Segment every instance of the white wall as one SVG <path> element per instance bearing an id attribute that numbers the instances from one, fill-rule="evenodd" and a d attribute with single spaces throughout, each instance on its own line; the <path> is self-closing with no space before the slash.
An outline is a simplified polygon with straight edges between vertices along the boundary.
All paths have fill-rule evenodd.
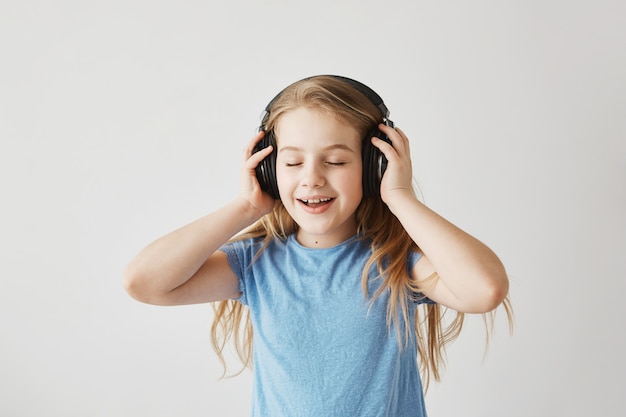
<path id="1" fill-rule="evenodd" d="M 503 259 L 511 276 L 511 294 L 516 314 L 516 333 L 508 337 L 502 313 L 486 359 L 480 317 L 474 317 L 449 353 L 448 369 L 426 397 L 430 416 L 621 416 L 626 371 L 624 329 L 626 174 L 626 52 L 623 1 L 336 1 L 254 0 L 225 2 L 143 0 L 52 1 L 1 1 L 0 6 L 0 395 L 0 416 L 247 416 L 251 374 L 219 382 L 220 367 L 209 345 L 210 306 L 156 308 L 132 301 L 121 288 L 121 270 L 147 242 L 220 206 L 235 195 L 241 150 L 257 126 L 259 113 L 278 90 L 301 77 L 322 73 L 344 74 L 369 84 L 385 99 L 394 120 L 411 138 L 415 173 L 427 204 L 492 247 Z"/>

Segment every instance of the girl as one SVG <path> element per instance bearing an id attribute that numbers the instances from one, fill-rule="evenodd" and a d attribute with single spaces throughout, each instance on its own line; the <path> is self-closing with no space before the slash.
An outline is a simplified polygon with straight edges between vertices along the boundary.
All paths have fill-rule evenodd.
<path id="1" fill-rule="evenodd" d="M 488 247 L 430 210 L 417 199 L 413 189 L 409 141 L 401 129 L 394 129 L 382 99 L 362 83 L 339 76 L 316 76 L 291 84 L 269 103 L 260 130 L 245 148 L 238 197 L 218 210 L 151 243 L 127 267 L 124 282 L 128 293 L 142 302 L 161 305 L 219 302 L 212 331 L 213 344 L 221 358 L 226 341 L 233 337 L 243 362 L 254 369 L 252 416 L 426 416 L 420 373 L 437 378 L 445 344 L 459 335 L 464 313 L 488 313 L 505 301 L 509 281 L 500 260 Z M 448 328 L 443 328 L 442 317 L 446 307 L 459 312 Z"/>

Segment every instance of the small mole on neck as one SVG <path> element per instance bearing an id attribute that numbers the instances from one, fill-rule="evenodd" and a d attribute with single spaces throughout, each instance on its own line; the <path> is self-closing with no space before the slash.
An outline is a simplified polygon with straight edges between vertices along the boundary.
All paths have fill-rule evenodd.
<path id="1" fill-rule="evenodd" d="M 315 244 L 318 244 L 318 241 L 315 241 Z"/>

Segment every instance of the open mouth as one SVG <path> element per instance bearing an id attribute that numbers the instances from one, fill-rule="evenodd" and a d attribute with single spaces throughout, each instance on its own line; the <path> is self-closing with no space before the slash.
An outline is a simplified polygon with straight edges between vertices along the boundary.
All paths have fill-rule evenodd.
<path id="1" fill-rule="evenodd" d="M 332 198 L 320 198 L 318 199 L 299 199 L 300 202 L 309 207 L 319 207 L 325 205 L 329 203 L 334 199 Z"/>

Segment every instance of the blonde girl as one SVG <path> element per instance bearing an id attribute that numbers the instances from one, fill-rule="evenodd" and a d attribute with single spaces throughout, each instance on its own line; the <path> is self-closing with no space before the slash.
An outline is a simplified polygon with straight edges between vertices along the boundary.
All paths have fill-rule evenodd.
<path id="1" fill-rule="evenodd" d="M 267 107 L 260 132 L 252 138 L 244 152 L 239 196 L 218 210 L 160 238 L 142 250 L 126 269 L 124 281 L 128 293 L 142 302 L 164 305 L 216 302 L 216 315 L 212 331 L 213 343 L 221 359 L 226 340 L 233 338 L 243 362 L 253 368 L 252 416 L 426 416 L 420 372 L 438 379 L 444 346 L 459 334 L 465 313 L 488 313 L 503 303 L 507 311 L 508 278 L 500 260 L 488 247 L 435 213 L 418 200 L 413 188 L 409 142 L 404 132 L 393 127 L 382 99 L 364 84 L 340 76 L 315 76 L 296 82 L 278 94 Z M 458 313 L 446 328 L 443 317 L 446 308 Z"/>

